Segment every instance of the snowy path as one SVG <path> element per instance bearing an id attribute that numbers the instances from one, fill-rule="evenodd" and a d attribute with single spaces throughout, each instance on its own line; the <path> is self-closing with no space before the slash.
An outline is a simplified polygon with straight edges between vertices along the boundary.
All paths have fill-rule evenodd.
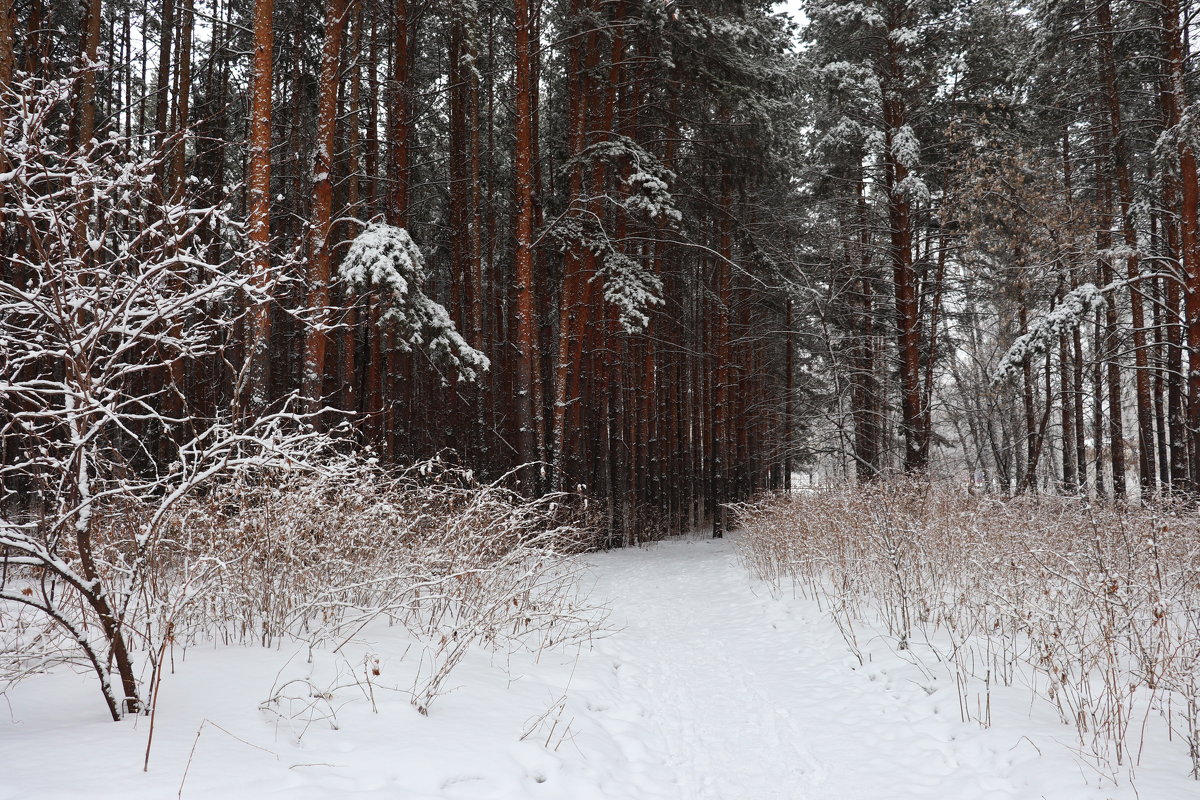
<path id="1" fill-rule="evenodd" d="M 600 647 L 614 662 L 622 692 L 630 702 L 641 703 L 662 744 L 664 761 L 675 771 L 679 797 L 697 800 L 844 800 L 942 796 L 953 798 L 1013 798 L 1025 796 L 1000 774 L 1009 759 L 970 739 L 979 738 L 977 728 L 958 722 L 955 701 L 937 703 L 941 688 L 889 681 L 886 669 L 860 667 L 833 626 L 817 609 L 766 597 L 739 565 L 731 541 L 666 542 L 634 554 L 616 553 L 598 557 L 599 588 L 613 599 L 615 621 L 627 627 Z M 951 747 L 954 738 L 965 738 L 967 747 Z"/>
<path id="2" fill-rule="evenodd" d="M 793 719 L 794 705 L 780 700 L 793 697 L 804 687 L 803 664 L 774 636 L 775 626 L 765 624 L 763 605 L 751 594 L 744 572 L 736 565 L 726 542 L 707 542 L 691 545 L 676 543 L 647 549 L 639 560 L 609 571 L 601 561 L 601 586 L 614 603 L 614 620 L 626 626 L 616 637 L 600 646 L 612 656 L 622 691 L 646 704 L 646 718 L 659 726 L 668 764 L 676 773 L 681 798 L 788 798 L 810 796 L 799 790 L 821 785 L 828 775 L 814 758 L 807 735 Z"/>

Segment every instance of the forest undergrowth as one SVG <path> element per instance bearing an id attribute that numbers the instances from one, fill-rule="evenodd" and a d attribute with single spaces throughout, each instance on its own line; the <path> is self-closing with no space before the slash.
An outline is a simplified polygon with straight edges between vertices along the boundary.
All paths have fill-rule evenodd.
<path id="1" fill-rule="evenodd" d="M 932 674 L 954 681 L 962 719 L 992 726 L 992 696 L 1002 687 L 1022 687 L 1057 711 L 1062 723 L 1075 729 L 1080 753 L 1111 775 L 1132 774 L 1150 740 L 1146 732 L 1162 719 L 1171 740 L 1182 740 L 1190 757 L 1191 776 L 1200 778 L 1200 515 L 1166 503 L 1144 508 L 1088 504 L 1082 500 L 1044 497 L 1005 498 L 967 495 L 959 489 L 896 481 L 863 487 L 771 496 L 736 508 L 744 536 L 739 546 L 747 568 L 778 590 L 793 590 L 819 603 L 836 623 L 852 652 L 862 661 L 870 640 L 883 633 L 890 646 Z"/>
<path id="2" fill-rule="evenodd" d="M 473 647 L 503 652 L 559 646 L 590 637 L 603 625 L 604 612 L 579 589 L 580 555 L 595 538 L 559 495 L 527 500 L 497 484 L 481 484 L 468 472 L 429 460 L 396 475 L 361 460 L 344 458 L 319 471 L 277 469 L 241 470 L 225 482 L 177 501 L 165 516 L 129 500 L 96 509 L 93 541 L 100 583 L 115 601 L 117 620 L 140 667 L 142 695 L 149 713 L 162 672 L 178 649 L 209 643 L 273 647 L 292 642 L 336 652 L 371 624 L 402 625 L 422 649 L 420 667 L 412 688 L 412 705 L 426 714 L 453 670 Z M 0 578 L 0 587 L 32 603 L 0 602 L 0 687 L 65 663 L 88 667 L 80 641 L 102 639 L 101 623 L 83 602 L 55 603 L 52 617 L 31 604 L 71 589 L 44 569 L 8 566 Z"/>

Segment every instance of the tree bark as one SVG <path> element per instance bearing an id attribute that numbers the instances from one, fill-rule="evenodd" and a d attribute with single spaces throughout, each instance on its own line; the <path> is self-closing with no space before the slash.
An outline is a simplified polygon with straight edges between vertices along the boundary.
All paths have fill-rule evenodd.
<path id="1" fill-rule="evenodd" d="M 1140 272 L 1137 235 L 1133 217 L 1134 192 L 1125 133 L 1123 126 L 1115 60 L 1115 45 L 1110 0 L 1101 0 L 1097 9 L 1097 18 L 1100 28 L 1100 60 L 1109 125 L 1109 139 L 1113 157 L 1118 189 L 1118 211 L 1120 216 L 1125 249 L 1126 274 L 1130 281 L 1130 300 L 1133 331 L 1135 380 L 1139 452 L 1139 472 L 1142 497 L 1146 498 L 1156 490 L 1156 473 L 1154 455 L 1154 424 L 1142 291 L 1138 279 Z M 1122 488 L 1125 479 L 1121 476 Z"/>
<path id="2" fill-rule="evenodd" d="M 896 153 L 896 137 L 907 125 L 907 110 L 903 92 L 904 82 L 903 51 L 895 38 L 889 36 L 886 45 L 886 78 L 884 82 L 883 99 L 885 184 L 890 232 L 890 257 L 893 269 L 901 397 L 901 422 L 905 445 L 904 469 L 909 473 L 925 473 L 928 467 L 927 435 L 922 400 L 920 367 L 921 363 L 916 275 L 913 267 L 911 205 L 904 184 L 910 173 L 909 167 Z M 889 28 L 902 27 L 898 19 Z"/>
<path id="3" fill-rule="evenodd" d="M 160 36 L 159 59 L 156 83 L 155 100 L 155 147 L 161 152 L 168 130 L 169 96 L 171 57 L 175 27 L 174 18 L 175 0 L 164 0 L 160 20 Z M 159 166 L 158 176 L 161 184 L 165 176 L 166 162 Z"/>
<path id="4" fill-rule="evenodd" d="M 273 20 L 273 0 L 254 0 L 254 50 L 252 63 L 247 178 L 248 234 L 252 252 L 250 262 L 250 282 L 257 296 L 251 299 L 248 317 L 248 344 L 243 379 L 242 410 L 251 414 L 261 411 L 268 403 L 271 377 L 270 356 L 272 320 L 269 293 L 272 285 L 270 259 L 271 219 L 272 69 L 274 39 Z"/>
<path id="5" fill-rule="evenodd" d="M 724 503 L 728 501 L 729 438 L 730 418 L 731 316 L 733 301 L 733 291 L 731 270 L 733 255 L 731 220 L 733 211 L 732 178 L 726 165 L 721 176 L 721 203 L 718 223 L 718 244 L 715 262 L 715 296 L 716 302 L 713 350 L 715 358 L 713 373 L 712 476 L 711 501 L 714 538 L 721 538 L 727 528 Z"/>
<path id="6" fill-rule="evenodd" d="M 516 211 L 515 232 L 514 275 L 516 293 L 515 319 L 517 360 L 516 412 L 518 432 L 517 449 L 522 468 L 517 478 L 523 491 L 533 493 L 538 489 L 536 436 L 532 401 L 535 376 L 534 361 L 538 356 L 535 304 L 533 233 L 533 203 L 532 116 L 537 111 L 533 107 L 531 27 L 532 23 L 531 0 L 515 0 L 515 91 L 514 202 Z"/>
<path id="7" fill-rule="evenodd" d="M 4 140 L 11 92 L 15 66 L 14 39 L 13 0 L 0 0 L 0 143 Z M 5 189 L 0 184 L 0 248 L 5 246 L 5 221 L 3 212 Z M 7 172 L 9 167 L 8 159 L 4 148 L 0 148 L 0 172 Z"/>
<path id="8" fill-rule="evenodd" d="M 327 0 L 324 26 L 325 30 L 320 63 L 316 128 L 316 146 L 312 172 L 313 201 L 308 231 L 308 312 L 312 317 L 306 330 L 302 391 L 311 406 L 309 410 L 315 412 L 323 401 L 326 378 L 326 355 L 328 347 L 331 265 L 331 249 L 333 186 L 332 176 L 335 145 L 342 42 L 348 18 L 348 0 Z"/>

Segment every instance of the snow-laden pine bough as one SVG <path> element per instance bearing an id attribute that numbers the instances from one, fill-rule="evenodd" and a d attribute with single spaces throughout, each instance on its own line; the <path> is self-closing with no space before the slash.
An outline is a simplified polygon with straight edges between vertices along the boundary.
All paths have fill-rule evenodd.
<path id="1" fill-rule="evenodd" d="M 1023 367 L 1050 351 L 1064 334 L 1069 334 L 1084 324 L 1089 316 L 1104 309 L 1108 302 L 1107 296 L 1141 282 L 1160 278 L 1178 281 L 1180 276 L 1169 272 L 1154 272 L 1139 275 L 1135 278 L 1119 280 L 1101 287 L 1088 283 L 1082 284 L 1065 294 L 1047 313 L 1033 321 L 1026 332 L 1017 337 L 999 361 L 992 374 L 992 384 L 997 385 L 1020 373 Z"/>
<path id="2" fill-rule="evenodd" d="M 406 351 L 416 348 L 424 349 L 440 361 L 453 368 L 459 379 L 472 382 L 491 367 L 486 355 L 471 347 L 457 329 L 447 310 L 422 291 L 426 276 L 423 253 L 405 229 L 382 223 L 369 223 L 353 240 L 339 268 L 340 276 L 351 286 L 372 296 L 381 308 L 379 324 L 389 324 L 395 333 L 398 346 Z"/>
<path id="3" fill-rule="evenodd" d="M 607 229 L 601 217 L 578 206 L 572 206 L 546 224 L 539 237 L 555 243 L 562 252 L 589 253 L 598 259 L 600 267 L 589 280 L 601 283 L 604 300 L 617 310 L 618 319 L 624 330 L 631 333 L 645 330 L 650 322 L 649 314 L 653 307 L 662 304 L 662 279 L 640 261 L 621 253 L 619 236 Z M 669 187 L 677 177 L 654 156 L 628 137 L 617 135 L 587 147 L 564 165 L 564 171 L 603 168 L 610 168 L 623 176 L 623 191 L 589 198 L 619 209 L 622 216 L 648 226 L 674 227 L 682 218 Z"/>
<path id="4" fill-rule="evenodd" d="M 999 384 L 1021 372 L 1024 365 L 1045 354 L 1059 341 L 1059 337 L 1080 327 L 1090 315 L 1104 308 L 1107 302 L 1105 294 L 1125 285 L 1126 280 L 1101 289 L 1090 283 L 1080 285 L 1063 296 L 1060 302 L 1045 315 L 1034 321 L 1029 330 L 1018 337 L 998 363 L 993 373 L 992 384 Z"/>

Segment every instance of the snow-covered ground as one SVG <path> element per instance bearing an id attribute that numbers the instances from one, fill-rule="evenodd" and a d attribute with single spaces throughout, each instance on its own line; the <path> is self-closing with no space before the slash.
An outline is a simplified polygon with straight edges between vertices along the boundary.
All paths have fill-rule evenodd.
<path id="1" fill-rule="evenodd" d="M 220 647 L 175 652 L 175 672 L 163 680 L 147 773 L 141 771 L 151 722 L 145 717 L 112 724 L 89 677 L 62 672 L 30 679 L 0 697 L 0 800 L 174 798 L 480 798 L 579 800 L 872 800 L 1129 799 L 1170 800 L 1200 796 L 1200 784 L 1188 779 L 1186 752 L 1178 741 L 1147 749 L 1133 784 L 1111 782 L 1078 751 L 1073 732 L 1018 688 L 992 694 L 991 729 L 960 721 L 958 693 L 946 675 L 896 655 L 884 640 L 863 635 L 866 665 L 851 655 L 837 629 L 814 603 L 773 596 L 738 564 L 734 539 L 677 541 L 592 556 L 597 593 L 610 601 L 614 633 L 587 648 L 499 657 L 474 652 L 449 680 L 454 688 L 422 718 L 408 702 L 422 650 L 395 628 L 370 628 L 339 653 Z"/>

